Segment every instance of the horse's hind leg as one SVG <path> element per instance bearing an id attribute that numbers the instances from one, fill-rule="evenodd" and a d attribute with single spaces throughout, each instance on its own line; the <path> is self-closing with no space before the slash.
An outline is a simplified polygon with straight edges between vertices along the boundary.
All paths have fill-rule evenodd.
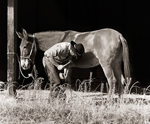
<path id="1" fill-rule="evenodd" d="M 114 74 L 114 71 L 111 65 L 109 64 L 108 64 L 104 63 L 106 64 L 101 64 L 103 70 L 108 82 L 109 86 L 109 93 L 108 94 L 109 98 L 111 98 L 115 92 L 115 88 L 116 82 L 117 81 Z"/>
<path id="2" fill-rule="evenodd" d="M 116 77 L 117 81 L 117 90 L 119 94 L 120 98 L 122 96 L 123 92 L 123 83 L 125 79 L 124 78 L 123 74 L 122 73 L 121 66 L 121 62 L 116 62 L 118 63 L 115 63 L 113 68 L 115 77 Z"/>

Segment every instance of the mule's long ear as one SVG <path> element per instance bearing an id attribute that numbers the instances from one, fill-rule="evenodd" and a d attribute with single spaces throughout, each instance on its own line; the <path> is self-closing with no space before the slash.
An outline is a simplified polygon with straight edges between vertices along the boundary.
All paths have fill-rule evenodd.
<path id="1" fill-rule="evenodd" d="M 22 29 L 22 32 L 24 39 L 28 40 L 26 39 L 28 39 L 28 35 L 26 30 L 24 29 Z"/>
<path id="2" fill-rule="evenodd" d="M 17 36 L 21 39 L 23 39 L 23 35 L 19 32 L 16 31 Z"/>

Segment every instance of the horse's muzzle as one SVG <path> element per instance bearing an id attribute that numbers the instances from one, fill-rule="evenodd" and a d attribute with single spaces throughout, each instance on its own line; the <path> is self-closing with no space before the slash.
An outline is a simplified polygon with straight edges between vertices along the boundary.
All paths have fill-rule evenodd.
<path id="1" fill-rule="evenodd" d="M 29 59 L 21 59 L 21 66 L 23 70 L 26 70 L 30 69 L 30 63 Z"/>

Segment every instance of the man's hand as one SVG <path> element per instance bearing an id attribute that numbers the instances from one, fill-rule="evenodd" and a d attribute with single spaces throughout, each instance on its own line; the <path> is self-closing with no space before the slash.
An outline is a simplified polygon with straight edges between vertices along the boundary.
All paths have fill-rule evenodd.
<path id="1" fill-rule="evenodd" d="M 64 65 L 58 65 L 57 68 L 58 70 L 62 70 L 64 67 Z"/>
<path id="2" fill-rule="evenodd" d="M 57 68 L 58 70 L 62 70 L 63 69 L 72 63 L 71 59 L 69 62 L 64 65 L 58 65 Z"/>

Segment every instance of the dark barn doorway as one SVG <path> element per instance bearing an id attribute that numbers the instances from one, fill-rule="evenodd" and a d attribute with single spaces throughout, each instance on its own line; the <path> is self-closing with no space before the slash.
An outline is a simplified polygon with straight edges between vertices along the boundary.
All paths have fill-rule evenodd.
<path id="1" fill-rule="evenodd" d="M 17 30 L 21 32 L 23 27 L 30 33 L 42 31 L 53 30 L 69 30 L 84 31 L 88 31 L 95 30 L 103 28 L 112 28 L 122 33 L 128 42 L 130 53 L 130 58 L 132 69 L 132 75 L 134 79 L 140 81 L 142 86 L 148 86 L 150 83 L 150 67 L 149 62 L 150 64 L 149 55 L 150 51 L 149 46 L 149 30 L 150 26 L 149 24 L 150 20 L 149 15 L 150 7 L 149 9 L 150 2 L 147 0 L 139 0 L 135 2 L 127 0 L 118 0 L 114 1 L 108 0 L 109 1 L 101 0 L 103 1 L 95 0 L 97 1 L 87 0 L 72 0 L 74 1 L 66 0 L 22 0 L 18 0 L 17 7 Z M 4 59 L 0 61 L 0 80 L 6 81 L 7 69 L 7 8 L 7 0 L 0 0 L 0 16 L 1 14 L 0 23 L 1 26 L 0 31 L 1 35 L 0 36 L 0 50 L 1 48 L 0 57 Z M 93 76 L 96 76 L 99 80 L 103 80 L 104 76 L 102 70 L 97 67 L 92 70 L 94 72 Z M 40 51 L 37 56 L 37 65 L 40 71 L 39 76 L 45 76 L 42 71 L 41 64 L 41 58 L 44 53 Z M 85 73 L 85 77 L 89 76 L 86 72 L 90 72 L 91 70 L 85 71 L 83 70 L 83 74 Z M 19 46 L 21 40 L 17 39 L 18 49 L 19 54 Z M 77 71 L 78 69 L 74 70 Z"/>

